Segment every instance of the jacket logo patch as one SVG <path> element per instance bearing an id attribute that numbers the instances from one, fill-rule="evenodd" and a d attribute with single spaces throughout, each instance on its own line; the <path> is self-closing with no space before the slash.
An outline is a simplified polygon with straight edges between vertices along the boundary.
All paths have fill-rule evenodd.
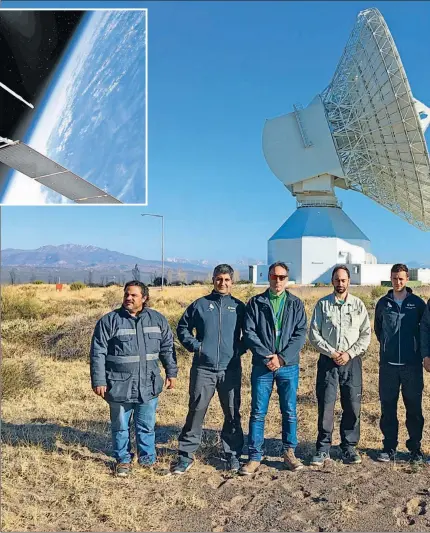
<path id="1" fill-rule="evenodd" d="M 388 302 L 387 305 L 388 308 L 392 308 L 392 304 Z"/>
<path id="2" fill-rule="evenodd" d="M 415 304 L 411 303 L 408 303 L 406 307 L 409 308 L 414 309 L 416 308 Z"/>
<path id="3" fill-rule="evenodd" d="M 215 308 L 213 304 L 211 302 L 209 305 L 209 310 L 211 310 L 211 311 Z"/>
<path id="4" fill-rule="evenodd" d="M 235 311 L 237 309 L 234 307 L 228 306 L 227 309 L 231 311 Z"/>

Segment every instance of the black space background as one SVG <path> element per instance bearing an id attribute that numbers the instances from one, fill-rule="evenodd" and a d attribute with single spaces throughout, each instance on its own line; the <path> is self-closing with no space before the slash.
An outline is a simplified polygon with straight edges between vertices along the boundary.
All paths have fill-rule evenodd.
<path id="1" fill-rule="evenodd" d="M 47 87 L 56 67 L 85 12 L 81 11 L 14 11 L 0 10 L 0 81 L 36 107 L 31 109 L 2 88 L 0 88 L 0 136 L 15 140 L 22 140 L 36 112 L 44 92 Z M 6 175 L 10 168 L 0 163 L 0 179 Z"/>

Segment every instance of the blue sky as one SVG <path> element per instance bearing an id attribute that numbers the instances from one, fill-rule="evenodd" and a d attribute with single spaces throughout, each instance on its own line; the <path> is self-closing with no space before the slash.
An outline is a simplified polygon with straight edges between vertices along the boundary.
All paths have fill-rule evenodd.
<path id="1" fill-rule="evenodd" d="M 148 207 L 2 207 L 2 247 L 31 248 L 46 244 L 74 243 L 95 245 L 154 259 L 160 256 L 160 220 L 140 217 L 143 212 L 164 214 L 165 218 L 165 244 L 167 257 L 209 258 L 231 261 L 241 258 L 266 258 L 267 240 L 295 210 L 295 201 L 267 166 L 261 149 L 261 136 L 265 119 L 289 112 L 297 101 L 306 104 L 330 82 L 359 10 L 376 6 L 385 18 L 401 55 L 414 95 L 428 105 L 430 101 L 430 72 L 428 65 L 430 2 L 166 2 L 135 2 L 134 7 L 148 7 L 149 127 L 149 166 Z M 425 234 L 358 193 L 341 191 L 338 195 L 346 213 L 371 240 L 373 252 L 380 262 L 418 261 L 430 264 L 430 232 Z M 2 1 L 2 7 L 21 6 L 18 2 Z M 60 6 L 58 2 L 44 2 L 49 7 Z M 90 4 L 114 6 L 115 2 Z M 41 1 L 26 4 L 42 7 Z M 67 2 L 70 7 L 79 3 Z"/>

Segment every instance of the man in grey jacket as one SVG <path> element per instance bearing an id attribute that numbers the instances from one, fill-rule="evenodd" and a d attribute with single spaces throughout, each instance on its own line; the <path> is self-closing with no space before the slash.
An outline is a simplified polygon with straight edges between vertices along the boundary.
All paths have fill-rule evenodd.
<path id="1" fill-rule="evenodd" d="M 212 293 L 197 300 L 188 307 L 178 323 L 177 334 L 180 341 L 185 348 L 195 354 L 190 372 L 189 399 L 189 408 L 185 424 L 179 437 L 179 458 L 172 468 L 172 474 L 181 475 L 188 471 L 194 463 L 194 455 L 201 442 L 203 422 L 211 400 L 217 390 L 224 416 L 224 424 L 220 433 L 229 471 L 237 471 L 240 466 L 239 461 L 243 446 L 243 435 L 240 416 L 241 368 L 240 356 L 244 353 L 241 337 L 245 306 L 241 301 L 231 296 L 231 291 L 234 272 L 230 265 L 222 264 L 215 267 L 213 274 L 214 287 Z"/>
<path id="2" fill-rule="evenodd" d="M 107 314 L 98 321 L 92 338 L 90 357 L 91 380 L 94 393 L 108 401 L 110 412 L 113 452 L 116 460 L 116 476 L 125 477 L 129 475 L 133 456 L 130 444 L 130 421 L 133 414 L 139 465 L 149 467 L 156 462 L 155 435 L 155 415 L 159 395 L 164 387 L 158 363 L 160 359 L 166 373 L 166 389 L 173 389 L 176 385 L 177 367 L 172 332 L 166 318 L 155 310 L 147 308 L 149 295 L 148 287 L 139 281 L 130 281 L 125 286 L 122 307 Z"/>
<path id="3" fill-rule="evenodd" d="M 316 390 L 318 405 L 318 435 L 316 445 L 316 454 L 311 461 L 311 465 L 321 465 L 329 458 L 334 422 L 334 412 L 338 386 L 339 384 L 342 410 L 340 429 L 342 457 L 345 463 L 361 463 L 361 458 L 356 449 L 360 435 L 360 420 L 362 385 L 362 364 L 361 357 L 369 346 L 371 338 L 371 331 L 368 313 L 362 301 L 348 292 L 350 281 L 350 272 L 344 264 L 334 268 L 332 275 L 333 293 L 321 299 L 317 303 L 312 316 L 309 334 L 310 343 L 320 352 L 317 371 Z"/>

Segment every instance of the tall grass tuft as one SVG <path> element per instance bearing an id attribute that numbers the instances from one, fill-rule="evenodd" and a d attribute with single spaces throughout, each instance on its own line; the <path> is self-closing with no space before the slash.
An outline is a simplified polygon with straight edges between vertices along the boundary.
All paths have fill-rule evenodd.
<path id="1" fill-rule="evenodd" d="M 3 359 L 1 367 L 1 396 L 3 400 L 20 396 L 23 391 L 31 389 L 37 389 L 42 385 L 43 381 L 37 366 L 35 362 L 31 360 L 23 361 L 15 361 L 8 359 Z"/>

